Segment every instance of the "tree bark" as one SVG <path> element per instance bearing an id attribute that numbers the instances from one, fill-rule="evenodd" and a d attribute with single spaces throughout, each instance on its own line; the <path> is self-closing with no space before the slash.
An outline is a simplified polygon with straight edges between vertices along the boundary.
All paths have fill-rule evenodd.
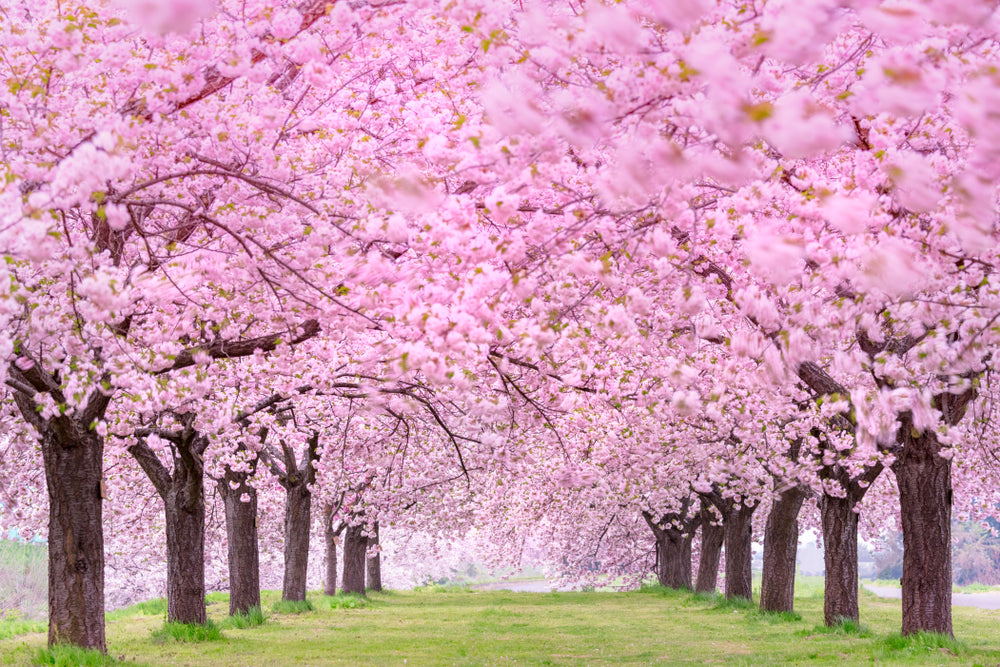
<path id="1" fill-rule="evenodd" d="M 99 390 L 91 395 L 80 414 L 72 416 L 61 414 L 45 419 L 34 399 L 35 393 L 47 393 L 60 403 L 66 402 L 57 381 L 36 362 L 26 370 L 13 363 L 8 366 L 8 383 L 16 382 L 12 396 L 20 414 L 35 429 L 41 446 L 49 504 L 48 571 L 49 645 L 66 644 L 106 652 L 104 605 L 104 555 L 102 490 L 104 438 L 89 427 L 105 416 L 111 395 Z"/>
<path id="2" fill-rule="evenodd" d="M 286 488 L 285 534 L 284 555 L 284 575 L 282 599 L 292 601 L 306 600 L 310 527 L 311 495 L 305 483 L 291 485 Z"/>
<path id="3" fill-rule="evenodd" d="M 731 508 L 724 516 L 725 544 L 726 561 L 725 568 L 726 575 L 725 596 L 728 601 L 737 598 L 752 600 L 752 517 L 758 504 L 747 505 L 743 502 L 737 502 L 730 500 Z"/>
<path id="4" fill-rule="evenodd" d="M 324 583 L 324 594 L 330 596 L 336 595 L 337 589 L 337 578 L 338 562 L 337 553 L 338 537 L 344 529 L 344 524 L 338 521 L 338 525 L 334 525 L 334 513 L 330 507 L 324 513 L 324 530 L 325 564 L 326 573 Z"/>
<path id="5" fill-rule="evenodd" d="M 693 586 L 692 577 L 692 549 L 693 535 L 671 530 L 666 538 L 657 542 L 660 565 L 658 576 L 661 584 L 670 588 L 691 590 Z"/>
<path id="6" fill-rule="evenodd" d="M 714 515 L 710 509 L 703 504 L 700 515 L 701 535 L 701 547 L 697 578 L 695 588 L 697 592 L 714 593 L 716 590 L 720 559 L 725 535 L 724 526 L 713 523 Z"/>
<path id="7" fill-rule="evenodd" d="M 234 471 L 227 465 L 223 479 L 216 485 L 224 503 L 227 533 L 230 592 L 229 615 L 248 613 L 252 607 L 261 606 L 260 595 L 259 552 L 257 518 L 257 489 L 247 482 L 252 472 Z M 244 494 L 248 499 L 247 503 L 242 500 Z"/>
<path id="8" fill-rule="evenodd" d="M 104 617 L 104 551 L 101 486 L 103 471 L 103 439 L 84 425 L 65 417 L 49 420 L 40 434 L 49 501 L 48 568 L 49 645 L 68 644 L 106 652 Z"/>
<path id="9" fill-rule="evenodd" d="M 168 621 L 192 624 L 205 624 L 207 620 L 205 602 L 204 550 L 205 505 L 201 478 L 175 483 L 165 499 L 167 554 L 167 573 Z M 184 468 L 174 471 L 174 478 L 185 477 L 188 471 L 180 472 Z"/>
<path id="10" fill-rule="evenodd" d="M 347 526 L 345 533 L 344 546 L 344 559 L 342 589 L 346 593 L 365 594 L 365 567 L 367 540 L 363 533 L 365 528 L 364 524 Z"/>
<path id="11" fill-rule="evenodd" d="M 846 497 L 840 498 L 824 494 L 820 501 L 821 518 L 823 530 L 825 571 L 824 614 L 825 625 L 835 625 L 843 620 L 859 621 L 858 594 L 858 551 L 857 547 L 858 515 L 853 509 L 858 500 L 849 493 Z"/>
<path id="12" fill-rule="evenodd" d="M 209 441 L 193 429 L 194 414 L 184 416 L 181 430 L 173 432 L 157 432 L 172 443 L 173 469 L 172 474 L 145 441 L 150 429 L 140 429 L 137 442 L 129 447 L 130 452 L 150 479 L 164 503 L 166 529 L 168 622 L 203 624 L 207 621 L 205 605 L 204 544 L 205 509 L 203 456 Z"/>
<path id="13" fill-rule="evenodd" d="M 762 611 L 784 612 L 792 612 L 794 605 L 794 586 L 796 570 L 796 557 L 799 534 L 798 516 L 806 495 L 804 489 L 797 484 L 780 492 L 773 504 L 765 528 L 762 578 L 760 607 Z"/>
<path id="14" fill-rule="evenodd" d="M 309 487 L 315 480 L 315 463 L 319 457 L 319 433 L 314 431 L 309 440 L 301 461 L 296 461 L 294 450 L 282 440 L 280 455 L 268 446 L 261 449 L 261 457 L 268 465 L 286 492 L 284 532 L 284 569 L 282 599 L 288 601 L 302 601 L 306 599 L 309 545 L 311 525 L 311 492 Z"/>
<path id="15" fill-rule="evenodd" d="M 381 553 L 379 548 L 379 525 L 377 521 L 373 524 L 373 533 L 368 539 L 368 547 L 373 550 L 373 555 L 367 559 L 367 588 L 373 591 L 382 592 L 381 563 Z"/>
<path id="16" fill-rule="evenodd" d="M 952 635 L 951 597 L 952 573 L 951 550 L 951 515 L 952 491 L 949 460 L 940 456 L 941 447 L 933 431 L 918 433 L 909 427 L 912 419 L 905 415 L 897 440 L 904 446 L 892 466 L 899 491 L 904 548 L 902 586 L 902 635 L 908 635 L 923 631 Z"/>
<path id="17" fill-rule="evenodd" d="M 691 561 L 692 542 L 694 533 L 697 528 L 697 517 L 688 517 L 686 502 L 681 513 L 667 513 L 657 523 L 647 511 L 642 513 L 654 535 L 656 548 L 657 575 L 659 584 L 669 588 L 690 590 L 692 586 Z"/>

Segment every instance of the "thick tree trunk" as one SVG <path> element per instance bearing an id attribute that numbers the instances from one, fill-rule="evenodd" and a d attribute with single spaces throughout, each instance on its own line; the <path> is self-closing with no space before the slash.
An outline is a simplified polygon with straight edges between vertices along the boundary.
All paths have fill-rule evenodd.
<path id="1" fill-rule="evenodd" d="M 757 504 L 749 506 L 742 503 L 733 503 L 732 509 L 725 516 L 725 549 L 726 557 L 725 570 L 726 574 L 725 595 L 727 600 L 738 598 L 752 599 L 752 517 Z"/>
<path id="2" fill-rule="evenodd" d="M 344 545 L 344 559 L 342 588 L 345 593 L 365 594 L 365 567 L 367 540 L 363 533 L 365 528 L 364 523 L 356 526 L 348 526 L 345 532 Z"/>
<path id="3" fill-rule="evenodd" d="M 704 507 L 701 512 L 701 545 L 698 572 L 695 588 L 697 592 L 713 593 L 716 591 L 720 560 L 725 534 L 724 526 L 712 523 L 713 513 Z"/>
<path id="4" fill-rule="evenodd" d="M 292 601 L 306 600 L 310 527 L 311 495 L 305 482 L 288 486 L 286 491 L 285 535 L 284 554 L 284 575 L 282 599 Z"/>
<path id="5" fill-rule="evenodd" d="M 825 494 L 820 501 L 821 520 L 823 529 L 825 571 L 824 620 L 827 625 L 835 625 L 844 619 L 859 621 L 858 594 L 858 514 L 852 510 L 859 499 L 850 493 L 842 499 Z"/>
<path id="6" fill-rule="evenodd" d="M 904 549 L 902 583 L 902 634 L 908 635 L 923 631 L 952 635 L 951 597 L 952 573 L 951 550 L 951 514 L 952 492 L 950 473 L 950 460 L 940 456 L 940 445 L 933 431 L 915 435 L 912 429 L 905 434 L 902 428 L 898 440 L 903 440 L 903 449 L 892 466 L 899 490 Z"/>
<path id="7" fill-rule="evenodd" d="M 381 563 L 380 550 L 377 548 L 379 544 L 379 525 L 376 520 L 373 527 L 373 533 L 368 539 L 368 547 L 373 549 L 373 556 L 367 559 L 367 588 L 373 591 L 382 592 Z"/>
<path id="8" fill-rule="evenodd" d="M 656 536 L 657 559 L 658 563 L 657 572 L 659 583 L 663 586 L 676 589 L 692 589 L 691 554 L 692 536 L 683 534 L 679 529 L 671 528 L 659 532 Z"/>
<path id="9" fill-rule="evenodd" d="M 338 537 L 342 529 L 339 530 L 334 527 L 332 513 L 328 510 L 323 518 L 325 523 L 324 530 L 325 566 L 324 594 L 330 596 L 336 595 L 337 589 L 337 576 L 338 566 L 337 549 Z"/>
<path id="10" fill-rule="evenodd" d="M 137 440 L 128 450 L 147 474 L 164 503 L 166 526 L 168 621 L 193 624 L 204 624 L 207 620 L 205 608 L 204 544 L 205 511 L 203 455 L 209 441 L 192 428 L 195 414 L 189 413 L 183 416 L 183 428 L 169 435 L 169 439 L 173 444 L 173 471 L 168 470 L 147 443 L 141 429 Z"/>
<path id="11" fill-rule="evenodd" d="M 257 490 L 247 482 L 248 473 L 234 471 L 227 466 L 223 479 L 217 485 L 224 502 L 228 544 L 228 561 L 230 588 L 230 614 L 246 614 L 250 608 L 260 606 L 259 550 L 257 520 Z M 249 499 L 246 503 L 242 499 L 244 495 Z"/>
<path id="12" fill-rule="evenodd" d="M 760 609 L 764 611 L 783 612 L 793 612 L 797 546 L 799 535 L 798 516 L 805 498 L 805 491 L 797 485 L 781 492 L 775 500 L 768 518 L 765 529 Z"/>
<path id="13" fill-rule="evenodd" d="M 104 551 L 101 486 L 103 471 L 103 439 L 83 425 L 63 417 L 48 423 L 42 434 L 42 449 L 49 499 L 48 570 L 49 645 L 69 644 L 106 652 L 104 618 Z"/>
<path id="14" fill-rule="evenodd" d="M 207 619 L 205 604 L 204 544 L 205 534 L 205 506 L 203 488 L 203 478 L 179 466 L 173 473 L 174 484 L 164 500 L 165 506 L 167 553 L 167 573 L 168 621 L 192 624 L 205 624 Z"/>

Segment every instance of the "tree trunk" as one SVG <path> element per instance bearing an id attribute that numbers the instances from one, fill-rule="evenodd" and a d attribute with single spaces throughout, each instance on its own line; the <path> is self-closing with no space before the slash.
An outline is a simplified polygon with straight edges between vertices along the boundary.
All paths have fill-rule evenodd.
<path id="1" fill-rule="evenodd" d="M 679 529 L 671 528 L 666 530 L 659 531 L 656 535 L 657 561 L 658 561 L 657 574 L 660 585 L 676 589 L 692 589 L 691 560 L 691 552 L 692 536 L 683 534 Z"/>
<path id="2" fill-rule="evenodd" d="M 102 514 L 103 439 L 83 425 L 63 416 L 46 423 L 41 440 L 49 503 L 48 570 L 49 645 L 68 644 L 106 652 L 104 617 L 104 548 Z"/>
<path id="3" fill-rule="evenodd" d="M 168 622 L 206 624 L 204 569 L 205 512 L 203 456 L 209 440 L 193 429 L 194 413 L 188 413 L 182 417 L 182 428 L 166 437 L 172 443 L 173 471 L 169 471 L 145 440 L 144 428 L 137 431 L 137 441 L 127 449 L 147 474 L 164 503 L 166 527 Z"/>
<path id="4" fill-rule="evenodd" d="M 230 615 L 247 613 L 250 608 L 261 606 L 260 595 L 259 554 L 257 519 L 257 490 L 247 482 L 249 473 L 234 471 L 227 466 L 224 477 L 217 485 L 224 502 L 228 544 L 228 561 L 230 588 Z M 247 503 L 242 500 L 244 494 L 248 497 Z"/>
<path id="5" fill-rule="evenodd" d="M 752 517 L 757 505 L 749 505 L 734 502 L 730 511 L 726 513 L 724 526 L 725 532 L 726 573 L 725 594 L 727 600 L 738 598 L 752 599 Z"/>
<path id="6" fill-rule="evenodd" d="M 710 510 L 703 506 L 701 513 L 701 546 L 698 572 L 695 589 L 698 592 L 714 593 L 716 590 L 720 559 L 725 535 L 724 526 L 711 523 L 714 516 Z"/>
<path id="7" fill-rule="evenodd" d="M 823 530 L 825 571 L 824 620 L 827 626 L 835 625 L 844 619 L 859 621 L 858 594 L 858 556 L 857 539 L 859 515 L 852 510 L 859 499 L 849 492 L 846 497 L 840 498 L 824 494 L 820 501 L 820 507 Z"/>
<path id="8" fill-rule="evenodd" d="M 286 490 L 285 534 L 284 557 L 284 575 L 282 600 L 299 601 L 306 599 L 310 526 L 311 495 L 305 483 L 291 484 Z"/>
<path id="9" fill-rule="evenodd" d="M 373 524 L 373 533 L 368 539 L 368 547 L 373 550 L 373 555 L 367 559 L 367 588 L 373 591 L 382 592 L 381 564 L 380 549 L 378 549 L 379 543 L 379 525 L 377 521 Z"/>
<path id="10" fill-rule="evenodd" d="M 940 445 L 933 431 L 917 434 L 911 428 L 905 433 L 902 427 L 898 439 L 905 446 L 892 466 L 899 492 L 904 549 L 902 583 L 902 635 L 908 635 L 923 631 L 952 635 L 951 599 L 951 513 L 952 491 L 950 475 L 950 460 L 940 456 Z"/>
<path id="11" fill-rule="evenodd" d="M 327 510 L 324 517 L 324 538 L 326 574 L 324 582 L 324 594 L 330 596 L 336 595 L 337 589 L 337 568 L 338 570 L 337 548 L 338 536 L 342 529 L 336 529 L 333 524 L 333 512 Z"/>
<path id="12" fill-rule="evenodd" d="M 346 593 L 365 594 L 365 567 L 367 539 L 363 534 L 365 526 L 361 525 L 346 527 L 344 543 L 344 559 L 342 589 Z"/>
<path id="13" fill-rule="evenodd" d="M 767 520 L 765 531 L 760 608 L 764 611 L 783 612 L 793 612 L 797 545 L 799 537 L 798 516 L 805 498 L 805 492 L 800 486 L 796 485 L 781 492 L 775 500 Z"/>
<path id="14" fill-rule="evenodd" d="M 173 474 L 174 484 L 164 499 L 166 524 L 168 622 L 206 624 L 204 558 L 205 518 L 205 506 L 203 488 L 203 479 L 182 467 L 176 467 Z"/>

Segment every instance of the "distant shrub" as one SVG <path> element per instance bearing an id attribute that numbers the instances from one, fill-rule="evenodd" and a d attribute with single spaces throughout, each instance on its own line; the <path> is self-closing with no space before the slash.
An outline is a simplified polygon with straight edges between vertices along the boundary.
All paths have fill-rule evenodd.
<path id="1" fill-rule="evenodd" d="M 0 538 L 0 618 L 13 617 L 28 620 L 43 621 L 47 615 L 47 547 L 43 544 Z"/>

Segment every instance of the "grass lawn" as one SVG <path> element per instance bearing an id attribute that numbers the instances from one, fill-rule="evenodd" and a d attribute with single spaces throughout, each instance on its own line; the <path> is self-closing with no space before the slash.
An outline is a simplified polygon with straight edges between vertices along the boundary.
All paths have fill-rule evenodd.
<path id="1" fill-rule="evenodd" d="M 711 598 L 653 588 L 629 593 L 599 592 L 518 593 L 504 591 L 432 590 L 372 594 L 367 604 L 350 598 L 311 596 L 312 611 L 279 614 L 271 610 L 278 594 L 266 593 L 263 604 L 268 618 L 264 625 L 239 629 L 225 622 L 228 605 L 224 595 L 210 595 L 209 614 L 222 629 L 222 640 L 188 643 L 152 636 L 164 626 L 162 605 L 148 603 L 114 613 L 108 623 L 109 653 L 134 664 L 203 666 L 324 665 L 672 665 L 695 664 L 746 665 L 801 664 L 819 665 L 892 664 L 997 665 L 1000 661 L 1000 611 L 954 608 L 956 643 L 936 647 L 932 641 L 901 641 L 897 634 L 900 623 L 900 601 L 862 596 L 862 621 L 867 629 L 859 633 L 823 631 L 821 587 L 804 580 L 796 604 L 800 619 L 769 616 Z M 46 639 L 41 633 L 0 640 L 0 665 L 30 664 Z"/>

